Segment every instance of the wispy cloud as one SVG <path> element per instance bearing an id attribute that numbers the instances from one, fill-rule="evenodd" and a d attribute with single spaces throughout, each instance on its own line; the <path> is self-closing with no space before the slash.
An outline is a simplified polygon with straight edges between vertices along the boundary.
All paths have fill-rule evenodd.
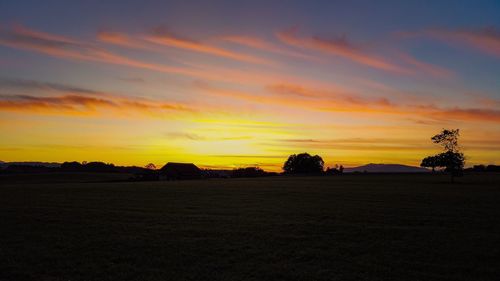
<path id="1" fill-rule="evenodd" d="M 443 41 L 455 46 L 468 46 L 490 55 L 500 57 L 500 30 L 496 27 L 492 26 L 488 27 L 473 29 L 459 29 L 451 30 L 453 29 L 436 28 L 413 32 L 400 32 L 396 35 L 403 37 L 410 37 L 421 36 L 435 39 Z"/>
<path id="2" fill-rule="evenodd" d="M 157 44 L 180 49 L 217 56 L 239 61 L 250 63 L 263 64 L 268 65 L 272 63 L 267 60 L 258 57 L 229 50 L 197 41 L 179 36 L 175 35 L 167 29 L 163 27 L 154 28 L 154 32 L 150 35 L 145 37 L 146 40 Z"/>
<path id="3" fill-rule="evenodd" d="M 118 79 L 121 81 L 133 83 L 145 83 L 146 81 L 146 80 L 140 77 L 119 77 Z"/>
<path id="4" fill-rule="evenodd" d="M 237 35 L 232 36 L 226 36 L 221 38 L 222 40 L 236 44 L 268 52 L 289 56 L 299 58 L 313 60 L 319 60 L 309 55 L 298 52 L 291 50 L 286 49 L 283 47 L 268 41 L 262 39 L 257 37 Z"/>
<path id="5" fill-rule="evenodd" d="M 170 132 L 165 135 L 170 139 L 179 139 L 197 141 L 226 141 L 241 140 L 245 140 L 252 139 L 252 137 L 248 136 L 219 136 L 217 137 L 200 135 L 200 134 L 191 133 L 179 132 Z"/>
<path id="6" fill-rule="evenodd" d="M 297 47 L 319 51 L 328 54 L 339 56 L 363 65 L 382 70 L 400 73 L 412 73 L 409 70 L 395 64 L 394 64 L 383 58 L 372 54 L 354 45 L 347 40 L 346 36 L 342 36 L 337 38 L 324 38 L 319 36 L 305 37 L 299 36 L 298 28 L 292 28 L 285 31 L 279 32 L 276 35 L 281 41 L 289 45 Z"/>
<path id="7" fill-rule="evenodd" d="M 218 79 L 216 75 L 208 73 L 195 69 L 186 67 L 172 66 L 148 62 L 126 57 L 95 46 L 94 45 L 82 42 L 66 37 L 35 31 L 22 27 L 17 26 L 9 30 L 0 30 L 0 45 L 33 51 L 60 58 L 97 62 L 124 66 L 155 71 L 160 72 L 207 79 Z"/>
<path id="8" fill-rule="evenodd" d="M 454 75 L 453 71 L 450 70 L 440 66 L 419 60 L 413 56 L 409 54 L 404 53 L 400 52 L 399 56 L 403 62 L 413 66 L 421 72 L 424 73 L 428 74 L 435 77 L 442 78 L 448 78 L 453 76 Z"/>
<path id="9" fill-rule="evenodd" d="M 346 35 L 334 38 L 327 38 L 319 36 L 313 36 L 309 37 L 299 36 L 298 28 L 292 28 L 276 34 L 279 39 L 286 44 L 300 48 L 313 50 L 327 54 L 338 56 L 369 67 L 396 73 L 405 74 L 411 74 L 422 73 L 441 78 L 451 77 L 453 73 L 451 70 L 420 60 L 409 54 L 399 50 L 390 51 L 398 54 L 390 60 L 382 56 L 377 55 L 349 41 Z M 397 63 L 393 62 L 395 59 Z"/>
<path id="10" fill-rule="evenodd" d="M 111 93 L 55 83 L 16 79 L 0 79 L 0 111 L 28 112 L 31 113 L 65 115 L 105 115 L 111 112 L 119 115 L 124 116 L 131 112 L 160 117 L 170 112 L 196 112 L 195 108 L 180 103 L 170 102 L 123 96 Z M 17 92 L 28 93 L 30 94 L 17 94 Z M 9 93 L 14 91 L 14 95 Z"/>
<path id="11" fill-rule="evenodd" d="M 350 95 L 332 90 L 318 90 L 292 84 L 290 85 L 284 84 L 280 84 L 276 86 L 271 85 L 265 88 L 269 91 L 259 94 L 218 88 L 206 83 L 197 83 L 197 86 L 206 94 L 222 98 L 237 100 L 259 104 L 302 109 L 303 110 L 321 112 L 337 112 L 367 114 L 399 114 L 403 112 L 385 98 L 365 98 L 354 94 Z"/>
<path id="12" fill-rule="evenodd" d="M 222 66 L 206 65 L 179 62 L 173 65 L 168 65 L 136 59 L 115 53 L 91 43 L 83 42 L 67 37 L 30 30 L 24 27 L 15 26 L 14 28 L 8 29 L 0 29 L 0 44 L 8 47 L 36 52 L 58 58 L 72 60 L 103 63 L 153 71 L 163 73 L 178 75 L 193 78 L 214 81 L 221 81 L 242 84 L 257 84 L 274 79 L 279 76 L 284 77 L 280 73 L 261 71 L 242 71 L 238 69 L 228 69 Z M 268 61 L 261 60 L 266 64 L 271 63 Z M 286 79 L 293 79 L 289 77 Z"/>
<path id="13" fill-rule="evenodd" d="M 270 91 L 268 94 L 258 94 L 217 88 L 205 83 L 198 83 L 197 85 L 204 93 L 223 98 L 232 99 L 261 104 L 297 108 L 312 111 L 346 113 L 356 113 L 356 116 L 377 115 L 389 115 L 410 118 L 417 118 L 421 121 L 424 120 L 439 120 L 442 122 L 448 120 L 477 121 L 500 123 L 500 110 L 483 108 L 441 107 L 442 106 L 423 104 L 408 104 L 396 103 L 386 98 L 369 98 L 357 95 L 354 93 L 348 93 L 334 91 L 313 89 L 298 85 L 290 84 L 281 84 L 277 86 L 270 86 L 266 88 Z"/>
<path id="14" fill-rule="evenodd" d="M 439 118 L 443 120 L 462 120 L 477 121 L 496 122 L 500 122 L 500 110 L 496 109 L 478 108 L 472 108 L 450 107 L 441 107 L 430 105 L 432 106 L 415 106 L 415 110 L 417 113 L 421 110 L 422 114 L 427 114 L 435 118 Z"/>
<path id="15" fill-rule="evenodd" d="M 357 151 L 394 151 L 417 150 L 426 150 L 435 148 L 435 146 L 431 143 L 422 144 L 421 139 L 411 138 L 389 138 L 353 138 L 331 139 L 298 139 L 294 138 L 286 139 L 279 139 L 273 140 L 277 145 L 314 148 L 319 149 L 352 150 Z M 499 148 L 498 142 L 493 142 L 488 140 L 470 139 L 466 139 L 461 142 L 466 144 L 468 149 L 483 150 L 495 150 Z"/>
<path id="16" fill-rule="evenodd" d="M 96 95 L 105 93 L 98 91 L 90 89 L 72 86 L 63 84 L 48 82 L 43 82 L 31 80 L 19 79 L 14 79 L 0 78 L 0 89 L 4 90 L 29 91 L 44 91 L 60 92 L 76 94 Z"/>
<path id="17" fill-rule="evenodd" d="M 355 93 L 339 88 L 317 89 L 294 84 L 279 83 L 281 84 L 268 85 L 267 89 L 276 94 L 281 95 L 288 95 L 288 97 L 292 96 L 318 99 L 320 103 L 324 104 L 326 102 L 336 106 L 341 105 L 352 108 L 354 106 L 364 106 L 369 105 L 373 107 L 384 106 L 390 106 L 391 102 L 387 99 L 382 97 L 378 98 L 367 98 L 360 96 Z"/>
<path id="18" fill-rule="evenodd" d="M 72 39 L 61 36 L 46 33 L 27 29 L 27 28 L 17 25 L 12 28 L 13 29 L 7 30 L 0 29 L 0 44 L 3 45 L 14 48 L 28 49 L 54 56 L 82 60 L 87 60 L 92 57 L 87 53 L 94 48 Z"/>
<path id="19" fill-rule="evenodd" d="M 130 113 L 133 112 L 160 117 L 165 115 L 169 112 L 192 112 L 192 109 L 184 105 L 179 104 L 144 100 L 139 101 L 128 98 L 117 98 L 113 99 L 107 98 L 100 98 L 78 95 L 43 96 L 44 97 L 25 95 L 0 95 L 0 111 L 28 112 L 33 113 L 63 115 L 108 115 L 110 110 L 119 116 L 125 116 Z"/>
<path id="20" fill-rule="evenodd" d="M 26 95 L 16 95 L 10 96 L 4 95 L 0 97 L 0 109 L 18 111 L 45 110 L 44 109 L 65 112 L 78 112 L 83 113 L 94 112 L 97 107 L 115 107 L 118 105 L 114 102 L 109 100 L 92 97 L 81 96 L 77 95 L 69 95 L 54 97 L 37 97 Z"/>
<path id="21" fill-rule="evenodd" d="M 281 139 L 275 140 L 274 145 L 290 146 L 298 148 L 302 147 L 306 147 L 310 149 L 330 149 L 341 150 L 364 151 L 387 151 L 416 150 L 427 150 L 433 147 L 431 144 L 427 145 L 423 145 L 416 140 L 404 139 L 371 139 L 354 138 L 350 139 Z"/>
<path id="22" fill-rule="evenodd" d="M 124 33 L 115 32 L 107 31 L 100 31 L 97 35 L 97 39 L 102 42 L 129 48 L 136 49 L 154 51 L 158 51 L 158 49 L 152 47 L 146 42 L 139 40 Z"/>

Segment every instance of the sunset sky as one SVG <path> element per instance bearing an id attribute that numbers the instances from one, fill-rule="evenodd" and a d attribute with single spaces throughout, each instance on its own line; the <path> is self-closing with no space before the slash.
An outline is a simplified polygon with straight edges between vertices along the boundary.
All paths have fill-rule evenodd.
<path id="1" fill-rule="evenodd" d="M 369 163 L 395 163 L 418 165 L 423 157 L 440 152 L 429 138 L 444 128 L 461 128 L 461 147 L 466 155 L 466 166 L 477 164 L 500 164 L 500 1 L 154 1 L 16 1 L 0 1 L 0 161 L 101 161 L 124 165 L 145 165 L 151 162 L 159 166 L 167 162 L 193 162 L 202 167 L 230 168 L 257 165 L 267 170 L 279 170 L 289 154 L 304 152 L 321 155 L 328 166 L 338 164 L 353 166 Z"/>

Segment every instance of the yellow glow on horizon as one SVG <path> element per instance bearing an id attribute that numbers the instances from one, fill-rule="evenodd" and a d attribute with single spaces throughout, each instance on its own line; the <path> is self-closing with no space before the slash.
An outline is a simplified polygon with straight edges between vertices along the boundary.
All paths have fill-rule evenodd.
<path id="1" fill-rule="evenodd" d="M 461 128 L 461 142 L 469 164 L 496 163 L 500 157 L 498 100 L 487 93 L 474 93 L 462 84 L 454 70 L 422 60 L 403 50 L 395 57 L 355 46 L 342 41 L 328 40 L 293 29 L 275 33 L 269 38 L 245 34 L 212 37 L 206 40 L 174 35 L 167 31 L 137 34 L 125 32 L 101 33 L 94 38 L 76 38 L 17 25 L 0 30 L 0 46 L 19 52 L 26 52 L 44 59 L 34 65 L 33 72 L 43 70 L 46 81 L 0 77 L 0 161 L 101 161 L 124 165 L 145 165 L 151 162 L 159 166 L 167 162 L 193 162 L 203 167 L 224 167 L 259 166 L 277 172 L 289 154 L 305 152 L 322 156 L 329 167 L 335 164 L 350 166 L 372 163 L 395 163 L 418 165 L 423 157 L 437 151 L 428 138 L 443 128 Z M 62 62 L 67 63 L 59 69 L 51 64 Z"/>

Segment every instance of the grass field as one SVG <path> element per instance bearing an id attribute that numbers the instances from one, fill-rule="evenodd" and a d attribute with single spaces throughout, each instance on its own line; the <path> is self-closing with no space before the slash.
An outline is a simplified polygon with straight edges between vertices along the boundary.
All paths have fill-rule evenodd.
<path id="1" fill-rule="evenodd" d="M 336 177 L 283 177 L 194 181 L 126 183 L 56 183 L 30 184 L 0 182 L 0 280 L 500 280 L 500 175 L 486 174 L 462 177 L 456 185 L 450 185 L 445 177 L 426 175 L 344 175 Z"/>

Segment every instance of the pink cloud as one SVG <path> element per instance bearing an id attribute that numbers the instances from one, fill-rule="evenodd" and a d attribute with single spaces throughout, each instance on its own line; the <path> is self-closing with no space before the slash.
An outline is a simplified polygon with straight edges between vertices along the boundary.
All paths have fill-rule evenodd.
<path id="1" fill-rule="evenodd" d="M 152 35 L 146 36 L 145 39 L 150 42 L 161 45 L 190 51 L 195 52 L 213 55 L 230 59 L 244 62 L 268 65 L 273 64 L 267 60 L 257 57 L 241 53 L 236 52 L 189 39 L 174 35 L 170 32 L 164 28 L 157 28 Z"/>
<path id="2" fill-rule="evenodd" d="M 326 39 L 318 36 L 306 37 L 302 37 L 298 36 L 298 28 L 293 28 L 282 32 L 278 32 L 276 35 L 281 41 L 289 45 L 297 47 L 319 51 L 328 54 L 339 56 L 350 60 L 360 64 L 365 65 L 370 67 L 387 71 L 406 74 L 411 73 L 411 71 L 394 64 L 385 59 L 369 53 L 355 46 L 348 42 L 345 36 L 334 39 Z"/>

